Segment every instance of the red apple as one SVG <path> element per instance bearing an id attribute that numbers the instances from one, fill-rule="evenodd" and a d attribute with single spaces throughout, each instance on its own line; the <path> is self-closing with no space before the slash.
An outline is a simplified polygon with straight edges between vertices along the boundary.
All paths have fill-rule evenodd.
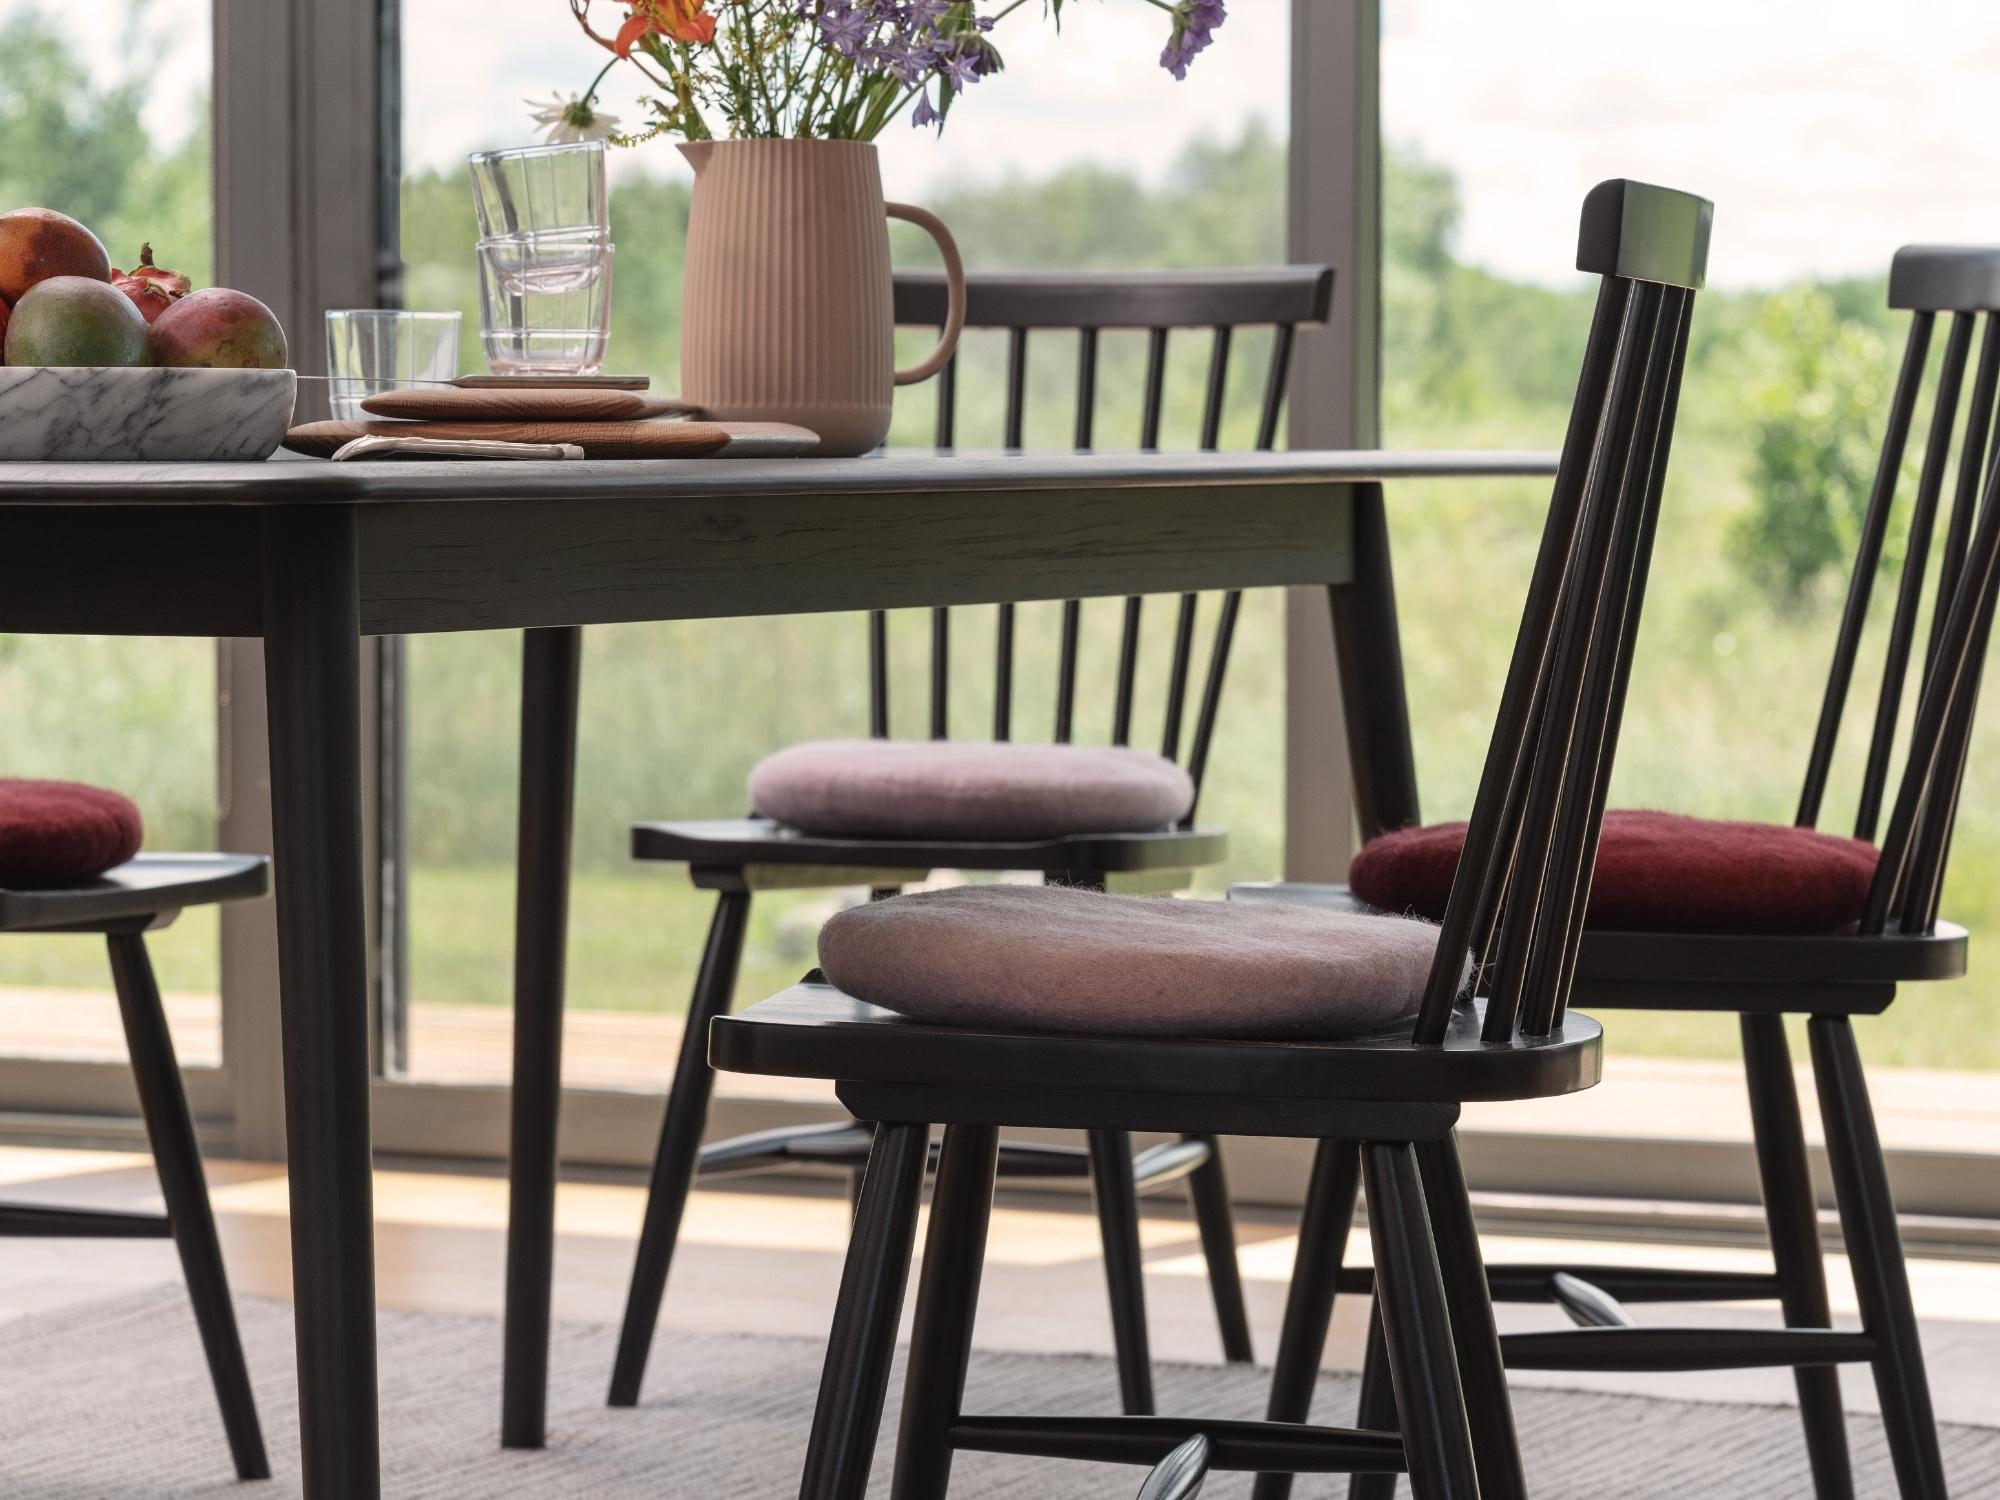
<path id="1" fill-rule="evenodd" d="M 110 280 L 111 266 L 103 246 L 86 226 L 58 212 L 41 208 L 25 208 L 0 216 L 0 299 L 16 304 L 33 285 L 56 276 L 77 276 L 105 283 Z"/>
<path id="2" fill-rule="evenodd" d="M 279 369 L 288 368 L 288 344 L 281 324 L 267 306 L 247 294 L 224 288 L 208 288 L 174 300 L 152 323 L 151 337 L 154 362 L 163 367 Z"/>

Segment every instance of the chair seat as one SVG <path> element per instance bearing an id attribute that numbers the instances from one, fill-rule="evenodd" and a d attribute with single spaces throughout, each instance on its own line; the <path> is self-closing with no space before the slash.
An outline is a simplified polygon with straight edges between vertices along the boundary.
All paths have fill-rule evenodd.
<path id="1" fill-rule="evenodd" d="M 133 857 L 142 842 L 143 826 L 138 807 L 118 792 L 67 781 L 0 778 L 0 887 L 31 890 L 63 887 L 95 876 Z"/>
<path id="2" fill-rule="evenodd" d="M 1965 975 L 1969 938 L 1964 927 L 1940 920 L 1933 932 L 1862 935 L 1851 932 L 1808 934 L 1673 933 L 1590 930 L 1583 934 L 1572 1005 L 1648 1009 L 1793 1012 L 1805 1009 L 1834 1014 L 1872 1014 L 1884 1009 L 1897 984 L 1941 981 Z M 1342 913 L 1377 912 L 1346 885 L 1293 882 L 1246 882 L 1229 887 L 1231 903 L 1297 906 Z"/>
<path id="3" fill-rule="evenodd" d="M 1862 917 L 1878 851 L 1865 841 L 1795 827 L 1705 819 L 1654 811 L 1614 810 L 1606 813 L 1587 915 L 1589 927 L 1616 931 L 1734 934 L 1834 933 Z M 1394 831 L 1370 841 L 1352 862 L 1349 881 L 1355 894 L 1371 906 L 1437 920 L 1444 911 L 1466 831 L 1462 822 Z"/>
<path id="4" fill-rule="evenodd" d="M 632 851 L 634 858 L 727 868 L 761 865 L 886 869 L 921 875 L 935 869 L 1011 871 L 1130 873 L 1190 870 L 1220 862 L 1227 856 L 1227 833 L 1217 828 L 1166 829 L 1137 833 L 1083 834 L 1031 839 L 875 838 L 815 835 L 763 818 L 646 822 L 632 826 Z"/>
<path id="5" fill-rule="evenodd" d="M 820 962 L 829 982 L 847 993 L 918 1020 L 951 1025 L 997 1025 L 1049 1031 L 1206 1037 L 1363 1035 L 1381 1032 L 1415 1016 L 1436 948 L 1436 927 L 1406 918 L 1107 894 L 1064 887 L 989 885 L 921 892 L 840 912 L 825 925 L 819 939 Z"/>
<path id="6" fill-rule="evenodd" d="M 818 740 L 789 747 L 759 761 L 748 778 L 752 807 L 761 815 L 811 834 L 879 837 L 1024 840 L 1068 835 L 1142 832 L 1169 828 L 1192 809 L 1196 789 L 1186 772 L 1160 755 L 1119 747 L 991 742 L 874 740 Z"/>
<path id="7" fill-rule="evenodd" d="M 717 1069 L 748 1074 L 819 1079 L 880 1088 L 944 1086 L 956 1098 L 948 1113 L 868 1118 L 927 1118 L 938 1124 L 992 1105 L 1018 1125 L 1079 1123 L 1020 1111 L 1027 1096 L 1099 1096 L 1108 1100 L 1102 1122 L 1134 1129 L 1193 1127 L 1171 1123 L 1201 1101 L 1242 1101 L 1249 1110 L 1314 1100 L 1428 1105 L 1543 1097 L 1590 1088 L 1599 1080 L 1602 1029 L 1590 1018 L 1571 1011 L 1549 1035 L 1497 1046 L 1482 1043 L 1483 1001 L 1459 1007 L 1442 1047 L 1415 1047 L 1401 1029 L 1369 1037 L 1311 1039 L 1080 1035 L 1002 1026 L 949 1026 L 917 1021 L 847 994 L 816 973 L 781 994 L 711 1023 L 709 1060 Z"/>
<path id="8" fill-rule="evenodd" d="M 93 930 L 103 924 L 123 924 L 173 913 L 186 907 L 259 897 L 269 890 L 270 861 L 263 856 L 214 853 L 142 854 L 100 874 L 65 887 L 34 890 L 0 889 L 0 931 Z"/>

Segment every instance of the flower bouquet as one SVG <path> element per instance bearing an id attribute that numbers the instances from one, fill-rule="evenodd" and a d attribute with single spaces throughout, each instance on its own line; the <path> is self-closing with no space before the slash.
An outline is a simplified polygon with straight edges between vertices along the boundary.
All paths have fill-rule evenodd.
<path id="1" fill-rule="evenodd" d="M 611 56 L 585 93 L 534 104 L 535 119 L 551 141 L 603 138 L 627 145 L 665 134 L 696 142 L 713 138 L 871 140 L 905 113 L 915 128 L 941 128 L 957 97 L 1004 66 L 994 36 L 1002 23 L 1030 0 L 721 0 L 682 0 L 629 0 L 608 8 L 622 13 L 615 27 L 593 19 L 592 0 L 567 0 L 578 25 Z M 1159 63 L 1180 80 L 1226 18 L 1226 0 L 1143 0 L 1166 15 L 1169 35 Z M 597 93 L 607 75 L 622 62 L 639 72 L 652 91 L 644 100 L 647 119 L 631 132 L 597 107 Z M 1043 15 L 1059 25 L 1064 0 L 1040 0 Z"/>
<path id="2" fill-rule="evenodd" d="M 919 128 L 941 128 L 958 97 L 1004 67 L 995 37 L 1028 0 L 603 0 L 567 0 L 574 19 L 611 57 L 583 95 L 541 106 L 536 117 L 555 141 L 605 137 L 623 145 L 676 136 L 696 173 L 683 278 L 681 392 L 715 420 L 785 422 L 819 433 L 822 454 L 859 454 L 879 445 L 888 430 L 894 386 L 929 377 L 949 360 L 963 320 L 964 286 L 957 249 L 944 225 L 922 209 L 884 201 L 873 140 L 899 117 Z M 949 311 L 939 345 L 915 367 L 896 370 L 887 218 L 913 221 L 938 240 L 950 285 Z M 1160 63 L 1179 79 L 1225 18 L 1225 0 L 1142 0 L 1166 14 L 1169 32 Z M 621 65 L 638 70 L 648 87 L 644 122 L 628 132 L 596 107 L 604 77 Z M 1064 0 L 1040 0 L 1044 18 L 1060 23 Z"/>

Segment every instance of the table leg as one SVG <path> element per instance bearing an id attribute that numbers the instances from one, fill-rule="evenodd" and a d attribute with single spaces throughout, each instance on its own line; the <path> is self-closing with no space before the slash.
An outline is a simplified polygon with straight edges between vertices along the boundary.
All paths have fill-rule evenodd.
<path id="1" fill-rule="evenodd" d="M 540 1449 L 545 1440 L 563 1010 L 577 721 L 582 629 L 562 626 L 524 631 L 518 832 L 510 1208 L 505 1318 L 502 1441 L 507 1448 Z"/>
<path id="2" fill-rule="evenodd" d="M 1358 484 L 1351 489 L 1354 547 L 1352 581 L 1329 589 L 1359 833 L 1362 839 L 1419 822 L 1416 782 L 1384 495 L 1380 484 Z"/>
<path id="3" fill-rule="evenodd" d="M 362 848 L 358 574 L 355 514 L 346 506 L 303 506 L 266 512 L 263 548 L 264 619 L 303 1482 L 308 1500 L 373 1500 L 380 1492 L 370 1125 L 369 1027 Z"/>

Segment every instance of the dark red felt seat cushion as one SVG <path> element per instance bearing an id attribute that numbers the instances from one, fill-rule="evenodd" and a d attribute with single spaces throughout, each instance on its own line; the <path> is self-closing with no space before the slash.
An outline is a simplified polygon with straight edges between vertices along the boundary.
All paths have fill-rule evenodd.
<path id="1" fill-rule="evenodd" d="M 1861 917 L 1878 852 L 1864 841 L 1788 826 L 1712 820 L 1656 811 L 1607 811 L 1589 902 L 1587 925 L 1603 930 L 1628 931 L 1794 934 L 1836 931 Z M 1382 910 L 1441 919 L 1465 835 L 1465 823 L 1448 823 L 1401 830 L 1375 838 L 1356 856 L 1349 873 L 1354 895 Z"/>
<path id="2" fill-rule="evenodd" d="M 59 781 L 0 778 L 0 888 L 47 889 L 85 881 L 129 860 L 138 851 L 144 831 L 137 805 L 119 793 L 78 783 Z"/>

